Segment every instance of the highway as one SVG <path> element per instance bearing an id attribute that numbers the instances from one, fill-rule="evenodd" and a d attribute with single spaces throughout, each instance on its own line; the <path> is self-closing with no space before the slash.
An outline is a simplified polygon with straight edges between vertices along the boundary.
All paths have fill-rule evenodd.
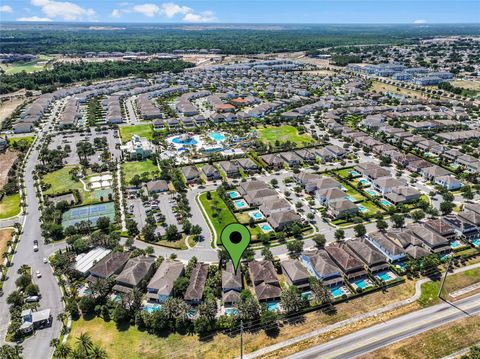
<path id="1" fill-rule="evenodd" d="M 391 344 L 416 335 L 456 320 L 459 320 L 468 316 L 476 315 L 480 315 L 480 294 L 477 294 L 451 304 L 443 302 L 437 305 L 411 313 L 359 331 L 297 353 L 286 358 L 291 359 L 310 359 L 314 358 L 331 359 L 348 359 L 357 357 Z"/>

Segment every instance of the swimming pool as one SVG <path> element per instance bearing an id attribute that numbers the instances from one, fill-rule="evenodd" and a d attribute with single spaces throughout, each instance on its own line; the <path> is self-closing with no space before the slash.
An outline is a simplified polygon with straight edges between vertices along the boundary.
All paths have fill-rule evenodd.
<path id="1" fill-rule="evenodd" d="M 161 309 L 161 304 L 155 303 L 148 303 L 144 305 L 143 310 L 149 312 L 147 313 L 152 313 L 157 311 Z"/>
<path id="2" fill-rule="evenodd" d="M 242 199 L 238 200 L 235 200 L 234 203 L 235 207 L 238 209 L 244 208 L 248 207 L 247 203 Z"/>
<path id="3" fill-rule="evenodd" d="M 367 288 L 369 285 L 365 279 L 360 279 L 353 282 L 353 284 L 357 287 L 363 289 Z"/>
<path id="4" fill-rule="evenodd" d="M 355 200 L 352 196 L 348 195 L 347 194 L 346 199 L 352 202 L 355 202 Z"/>
<path id="5" fill-rule="evenodd" d="M 251 218 L 255 220 L 261 220 L 265 218 L 263 214 L 259 211 L 253 211 L 248 213 Z"/>
<path id="6" fill-rule="evenodd" d="M 351 170 L 349 173 L 353 176 L 359 176 L 362 175 L 358 172 L 354 170 Z"/>
<path id="7" fill-rule="evenodd" d="M 463 246 L 463 245 L 460 241 L 456 240 L 455 240 L 451 242 L 450 245 L 452 249 L 455 249 Z"/>
<path id="8" fill-rule="evenodd" d="M 372 196 L 378 196 L 378 192 L 377 192 L 373 190 L 366 190 L 366 193 Z"/>
<path id="9" fill-rule="evenodd" d="M 236 191 L 231 191 L 227 192 L 228 196 L 232 199 L 235 199 L 240 197 L 240 193 Z"/>
<path id="10" fill-rule="evenodd" d="M 395 278 L 393 276 L 391 273 L 387 271 L 388 272 L 383 272 L 376 274 L 376 277 L 386 282 Z"/>
<path id="11" fill-rule="evenodd" d="M 362 213 L 368 212 L 368 209 L 362 205 L 360 204 L 361 205 L 357 205 L 357 206 Z"/>
<path id="12" fill-rule="evenodd" d="M 229 316 L 236 315 L 240 314 L 239 313 L 238 309 L 234 308 L 225 308 L 225 314 Z"/>
<path id="13" fill-rule="evenodd" d="M 225 135 L 221 134 L 223 133 L 215 132 L 210 132 L 208 136 L 213 140 L 217 142 L 221 142 L 225 140 Z"/>
<path id="14" fill-rule="evenodd" d="M 380 202 L 382 205 L 386 207 L 393 206 L 393 204 L 387 200 L 385 199 L 381 199 Z"/>
<path id="15" fill-rule="evenodd" d="M 268 303 L 267 304 L 267 309 L 270 311 L 279 311 L 280 309 L 280 302 L 270 302 Z"/>
<path id="16" fill-rule="evenodd" d="M 336 298 L 340 297 L 346 293 L 343 288 L 344 287 L 333 287 L 335 288 L 330 288 L 330 291 L 333 297 Z"/>
<path id="17" fill-rule="evenodd" d="M 359 181 L 363 186 L 367 186 L 370 185 L 370 182 L 367 180 L 363 178 L 362 177 Z"/>
<path id="18" fill-rule="evenodd" d="M 301 294 L 302 299 L 309 300 L 311 300 L 313 296 L 312 293 L 312 291 L 306 291 L 302 293 Z"/>
<path id="19" fill-rule="evenodd" d="M 183 145 L 192 146 L 197 144 L 198 142 L 195 138 L 188 136 L 177 136 L 172 139 L 172 142 L 176 144 Z"/>
<path id="20" fill-rule="evenodd" d="M 262 223 L 264 224 L 259 224 L 260 229 L 265 233 L 267 233 L 273 231 L 272 227 L 267 223 Z"/>
<path id="21" fill-rule="evenodd" d="M 480 239 L 474 239 L 472 242 L 472 244 L 476 247 L 480 247 Z"/>

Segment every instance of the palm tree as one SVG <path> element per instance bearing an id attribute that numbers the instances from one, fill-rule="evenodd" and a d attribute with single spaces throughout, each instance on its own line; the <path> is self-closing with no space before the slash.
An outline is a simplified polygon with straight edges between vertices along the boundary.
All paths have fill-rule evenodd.
<path id="1" fill-rule="evenodd" d="M 77 339 L 77 343 L 78 347 L 76 348 L 78 349 L 86 355 L 88 355 L 93 348 L 94 346 L 93 342 L 89 334 L 85 333 L 82 333 Z"/>
<path id="2" fill-rule="evenodd" d="M 92 349 L 89 356 L 89 359 L 105 359 L 108 357 L 106 352 L 104 349 L 97 345 L 95 345 Z"/>
<path id="3" fill-rule="evenodd" d="M 67 359 L 69 358 L 72 351 L 71 347 L 67 344 L 59 343 L 56 347 L 55 353 L 54 354 L 54 358 L 59 359 Z"/>

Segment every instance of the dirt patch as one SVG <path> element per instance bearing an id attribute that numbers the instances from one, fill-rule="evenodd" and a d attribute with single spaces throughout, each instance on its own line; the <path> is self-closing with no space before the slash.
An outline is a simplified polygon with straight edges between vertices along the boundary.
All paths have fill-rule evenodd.
<path id="1" fill-rule="evenodd" d="M 10 151 L 8 150 L 4 153 L 0 153 L 0 190 L 7 182 L 8 172 L 17 158 L 19 154 L 15 151 Z"/>
<path id="2" fill-rule="evenodd" d="M 24 102 L 24 99 L 12 99 L 14 100 L 5 101 L 0 104 L 0 125 L 1 125 L 3 121 L 7 119 L 15 110 L 15 109 L 19 106 Z"/>
<path id="3" fill-rule="evenodd" d="M 1 229 L 0 232 L 0 258 L 3 258 L 3 255 L 7 249 L 8 245 L 8 241 L 12 238 L 12 235 L 14 231 L 13 229 Z"/>

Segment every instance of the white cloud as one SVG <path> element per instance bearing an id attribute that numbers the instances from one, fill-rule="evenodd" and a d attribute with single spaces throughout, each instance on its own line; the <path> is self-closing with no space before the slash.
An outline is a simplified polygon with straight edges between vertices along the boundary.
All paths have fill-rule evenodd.
<path id="1" fill-rule="evenodd" d="M 186 6 L 182 6 L 174 3 L 163 3 L 161 7 L 161 11 L 162 15 L 167 16 L 165 17 L 171 18 L 179 14 L 186 15 L 192 13 L 193 13 L 193 9 L 190 8 Z"/>
<path id="2" fill-rule="evenodd" d="M 110 16 L 114 18 L 116 18 L 120 17 L 121 13 L 120 15 L 120 10 L 116 9 L 114 9 L 111 13 L 111 15 Z"/>
<path id="3" fill-rule="evenodd" d="M 427 20 L 423 19 L 418 19 L 413 22 L 415 24 L 426 24 L 427 22 Z"/>
<path id="4" fill-rule="evenodd" d="M 92 20 L 96 13 L 92 8 L 84 8 L 74 3 L 70 2 L 66 2 L 47 0 L 31 0 L 32 5 L 40 7 L 42 12 L 49 18 L 61 18 L 65 20 L 71 21 L 78 20 Z"/>
<path id="5" fill-rule="evenodd" d="M 137 5 L 133 7 L 133 11 L 139 13 L 143 14 L 145 16 L 149 17 L 153 17 L 159 13 L 160 11 L 160 7 L 154 4 L 148 3 L 140 5 Z"/>
<path id="6" fill-rule="evenodd" d="M 25 17 L 17 18 L 16 21 L 33 22 L 46 22 L 53 21 L 49 18 L 43 17 L 34 16 L 32 17 Z"/>
<path id="7" fill-rule="evenodd" d="M 12 13 L 13 11 L 12 7 L 9 5 L 2 5 L 4 6 L 0 6 L 0 13 Z"/>
<path id="8" fill-rule="evenodd" d="M 205 12 L 197 13 L 189 13 L 184 16 L 183 20 L 187 22 L 209 22 L 216 21 L 217 19 L 212 11 L 203 11 Z"/>

